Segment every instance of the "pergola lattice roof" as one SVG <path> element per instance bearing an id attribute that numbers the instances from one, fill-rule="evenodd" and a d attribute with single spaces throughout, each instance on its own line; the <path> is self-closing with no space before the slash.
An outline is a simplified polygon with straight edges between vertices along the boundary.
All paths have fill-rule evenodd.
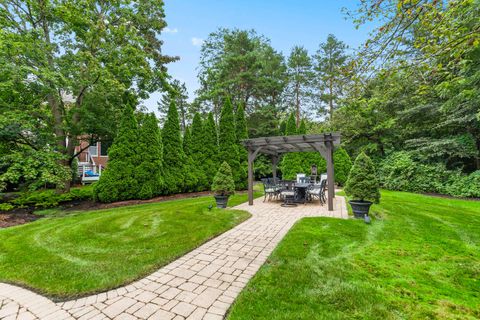
<path id="1" fill-rule="evenodd" d="M 325 134 L 305 135 L 283 136 L 265 137 L 259 138 L 247 139 L 242 141 L 243 145 L 249 149 L 256 150 L 260 148 L 259 152 L 262 153 L 272 155 L 278 155 L 289 152 L 318 152 L 319 148 L 324 147 L 328 142 L 332 142 L 334 146 L 340 144 L 340 133 L 327 133 Z"/>

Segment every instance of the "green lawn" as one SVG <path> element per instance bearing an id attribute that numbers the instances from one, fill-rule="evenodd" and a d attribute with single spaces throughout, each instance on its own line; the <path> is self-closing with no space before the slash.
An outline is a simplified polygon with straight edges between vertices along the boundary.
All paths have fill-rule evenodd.
<path id="1" fill-rule="evenodd" d="M 60 215 L 48 217 L 29 224 L 0 230 L 0 281 L 24 285 L 55 298 L 69 298 L 119 286 L 144 276 L 248 218 L 249 214 L 243 211 L 208 209 L 209 204 L 214 204 L 213 196 L 147 204 L 72 214 L 65 216 Z M 229 205 L 235 205 L 247 200 L 246 193 L 230 197 Z"/>
<path id="2" fill-rule="evenodd" d="M 382 203 L 373 207 L 373 211 L 379 216 L 370 226 L 359 220 L 349 220 L 345 221 L 328 218 L 305 218 L 295 225 L 247 287 L 240 295 L 232 309 L 228 319 L 457 319 L 480 319 L 480 202 L 446 199 L 407 193 L 384 191 L 382 195 Z"/>

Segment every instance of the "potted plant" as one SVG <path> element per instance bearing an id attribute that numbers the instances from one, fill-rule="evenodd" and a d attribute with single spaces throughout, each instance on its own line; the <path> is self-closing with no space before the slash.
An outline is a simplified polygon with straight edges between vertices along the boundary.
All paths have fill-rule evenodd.
<path id="1" fill-rule="evenodd" d="M 233 178 L 231 169 L 227 162 L 224 161 L 217 172 L 214 178 L 211 188 L 214 193 L 215 200 L 218 208 L 226 208 L 229 196 L 234 194 L 235 188 L 235 184 Z"/>
<path id="2" fill-rule="evenodd" d="M 368 214 L 370 206 L 374 203 L 378 203 L 380 199 L 379 183 L 377 177 L 375 167 L 372 160 L 363 152 L 356 157 L 353 167 L 352 166 L 345 187 L 345 192 L 352 200 L 349 201 L 353 212 L 356 218 L 364 218 L 368 219 Z"/>

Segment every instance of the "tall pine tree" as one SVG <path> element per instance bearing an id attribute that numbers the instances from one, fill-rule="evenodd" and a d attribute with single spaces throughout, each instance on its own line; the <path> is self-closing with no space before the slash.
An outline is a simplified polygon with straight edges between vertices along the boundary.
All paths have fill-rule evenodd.
<path id="1" fill-rule="evenodd" d="M 237 188 L 241 185 L 242 181 L 241 180 L 242 176 L 240 166 L 237 141 L 235 131 L 235 122 L 233 108 L 229 98 L 227 98 L 222 109 L 219 124 L 219 162 L 222 163 L 226 161 L 231 168 L 235 183 Z"/>
<path id="2" fill-rule="evenodd" d="M 301 155 L 298 153 L 288 153 L 283 156 L 280 165 L 281 170 L 283 179 L 296 179 L 296 174 L 303 172 L 302 166 Z M 291 113 L 287 121 L 286 128 L 286 136 L 292 135 L 296 135 L 297 133 L 296 118 L 294 113 Z"/>
<path id="3" fill-rule="evenodd" d="M 241 140 L 248 139 L 248 135 L 247 126 L 244 109 L 242 105 L 239 105 L 237 109 L 236 116 L 235 126 L 236 132 L 236 136 L 238 147 L 239 152 L 240 172 L 240 179 L 237 185 L 237 189 L 247 189 L 247 179 L 248 157 L 248 153 L 245 147 L 241 144 Z"/>
<path id="4" fill-rule="evenodd" d="M 108 166 L 103 172 L 99 180 L 94 186 L 94 195 L 96 199 L 102 202 L 111 202 L 115 201 L 133 199 L 137 197 L 137 192 L 140 187 L 135 174 L 137 167 L 140 163 L 141 156 L 137 153 L 139 133 L 137 120 L 134 115 L 134 109 L 133 105 L 129 104 L 125 107 L 121 120 L 118 134 L 108 152 L 109 158 Z"/>

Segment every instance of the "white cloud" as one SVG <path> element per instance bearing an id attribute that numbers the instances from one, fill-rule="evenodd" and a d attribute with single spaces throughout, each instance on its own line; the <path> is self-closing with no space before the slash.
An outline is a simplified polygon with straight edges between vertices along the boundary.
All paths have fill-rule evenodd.
<path id="1" fill-rule="evenodd" d="M 166 33 L 171 33 L 173 34 L 178 33 L 178 29 L 176 28 L 170 29 L 172 28 L 167 27 L 163 29 L 163 32 Z"/>
<path id="2" fill-rule="evenodd" d="M 191 40 L 192 44 L 192 45 L 197 46 L 201 46 L 203 44 L 204 40 L 200 38 L 193 37 Z"/>

